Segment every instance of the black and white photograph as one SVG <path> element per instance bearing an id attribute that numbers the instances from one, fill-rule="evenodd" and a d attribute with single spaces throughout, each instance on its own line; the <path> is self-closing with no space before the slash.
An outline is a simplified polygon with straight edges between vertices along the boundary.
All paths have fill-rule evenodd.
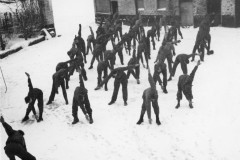
<path id="1" fill-rule="evenodd" d="M 0 142 L 1 160 L 76 160 L 81 159 L 90 160 L 240 160 L 240 16 L 240 0 L 0 0 L 0 114 L 1 130 Z"/>

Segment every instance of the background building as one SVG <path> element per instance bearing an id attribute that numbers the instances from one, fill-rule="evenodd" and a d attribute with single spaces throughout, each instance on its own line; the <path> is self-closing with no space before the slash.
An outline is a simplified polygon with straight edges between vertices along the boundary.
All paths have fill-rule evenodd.
<path id="1" fill-rule="evenodd" d="M 151 24 L 152 20 L 153 20 L 153 16 L 163 15 L 167 15 L 167 21 L 173 17 L 179 20 L 182 26 L 193 26 L 197 27 L 202 20 L 205 15 L 208 14 L 214 13 L 215 17 L 214 25 L 216 26 L 221 25 L 227 27 L 240 27 L 240 0 L 94 0 L 96 22 L 99 22 L 100 16 L 108 16 L 114 14 L 117 10 L 123 19 L 127 16 L 133 16 L 137 13 L 142 14 L 144 24 Z"/>

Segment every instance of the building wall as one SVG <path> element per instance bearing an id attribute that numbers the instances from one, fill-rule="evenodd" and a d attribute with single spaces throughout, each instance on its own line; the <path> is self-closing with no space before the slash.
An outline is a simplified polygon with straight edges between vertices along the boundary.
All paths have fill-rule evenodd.
<path id="1" fill-rule="evenodd" d="M 207 0 L 193 0 L 193 7 L 194 23 L 194 27 L 198 27 L 206 14 L 207 14 Z"/>
<path id="2" fill-rule="evenodd" d="M 235 25 L 235 0 L 222 0 L 221 10 L 222 18 L 222 26 L 229 27 L 234 27 Z"/>
<path id="3" fill-rule="evenodd" d="M 45 27 L 53 27 L 54 29 L 54 20 L 52 6 L 52 1 L 50 0 L 40 0 L 42 5 L 42 9 L 44 18 L 44 23 Z"/>
<path id="4" fill-rule="evenodd" d="M 134 0 L 118 0 L 118 5 L 119 15 L 136 15 L 135 3 Z"/>

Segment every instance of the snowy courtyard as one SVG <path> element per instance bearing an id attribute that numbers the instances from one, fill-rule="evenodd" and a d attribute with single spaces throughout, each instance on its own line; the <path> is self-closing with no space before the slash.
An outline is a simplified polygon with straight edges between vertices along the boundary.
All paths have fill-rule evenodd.
<path id="1" fill-rule="evenodd" d="M 113 90 L 113 77 L 108 83 L 108 92 L 103 88 L 97 91 L 93 89 L 97 87 L 97 61 L 93 64 L 93 69 L 88 70 L 92 56 L 91 52 L 87 56 L 86 68 L 88 79 L 85 83 L 93 113 L 94 124 L 89 124 L 79 108 L 78 114 L 80 122 L 72 126 L 72 101 L 75 88 L 79 85 L 79 77 L 77 72 L 71 77 L 67 93 L 69 104 L 65 104 L 61 89 L 55 97 L 53 104 L 46 105 L 52 89 L 52 76 L 58 63 L 69 60 L 67 53 L 71 48 L 74 37 L 78 32 L 79 24 L 82 24 L 82 36 L 85 41 L 90 34 L 89 25 L 95 33 L 98 26 L 95 21 L 93 0 L 71 0 L 71 4 L 64 0 L 52 0 L 56 33 L 61 36 L 44 41 L 31 47 L 27 47 L 16 53 L 0 60 L 0 64 L 7 86 L 7 93 L 2 76 L 0 78 L 1 103 L 0 108 L 6 122 L 17 130 L 22 129 L 25 133 L 25 138 L 28 150 L 38 160 L 76 160 L 80 159 L 89 160 L 217 160 L 235 160 L 240 159 L 240 44 L 240 28 L 212 27 L 210 33 L 212 37 L 211 49 L 215 51 L 213 55 L 205 55 L 205 59 L 198 68 L 193 83 L 193 109 L 189 109 L 188 102 L 184 95 L 179 109 L 175 109 L 177 102 L 176 98 L 178 77 L 183 73 L 179 65 L 175 75 L 167 85 L 168 94 L 164 94 L 157 82 L 158 98 L 161 125 L 159 127 L 155 122 L 155 116 L 152 108 L 152 124 L 148 123 L 147 114 L 145 114 L 144 121 L 141 125 L 136 125 L 141 112 L 143 91 L 150 86 L 148 80 L 148 70 L 140 66 L 140 85 L 131 75 L 128 81 L 128 105 L 124 106 L 120 87 L 117 100 L 113 105 L 109 106 Z M 30 112 L 30 122 L 20 123 L 26 112 L 27 105 L 24 100 L 28 93 L 28 84 L 25 72 L 29 72 L 34 87 L 43 90 L 44 103 L 43 121 L 38 124 Z M 182 53 L 191 54 L 198 30 L 198 28 L 181 28 L 183 39 L 175 48 L 177 55 Z M 150 69 L 153 75 L 155 60 L 164 35 L 164 30 L 161 30 L 161 40 L 156 42 L 156 50 L 151 49 L 151 58 L 149 62 Z M 4 152 L 4 148 L 7 136 L 3 127 L 1 127 L 1 160 L 9 159 Z M 197 63 L 198 55 L 194 62 L 190 62 L 188 66 L 189 74 Z M 123 49 L 125 66 L 131 57 Z M 122 66 L 117 55 L 115 68 Z M 123 33 L 128 32 L 129 26 L 123 25 Z M 113 49 L 110 41 L 106 49 Z M 146 32 L 151 27 L 145 27 Z M 37 102 L 35 108 L 38 113 Z"/>

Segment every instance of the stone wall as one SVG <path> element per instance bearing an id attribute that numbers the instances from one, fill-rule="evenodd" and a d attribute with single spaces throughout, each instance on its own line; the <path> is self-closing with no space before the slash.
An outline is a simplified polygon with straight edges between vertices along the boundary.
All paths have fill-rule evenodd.
<path id="1" fill-rule="evenodd" d="M 229 27 L 234 27 L 235 25 L 235 0 L 222 0 L 221 10 L 222 18 L 222 26 Z"/>
<path id="2" fill-rule="evenodd" d="M 231 16 L 235 15 L 235 0 L 222 0 L 221 11 L 223 16 L 224 15 L 233 15 Z"/>
<path id="3" fill-rule="evenodd" d="M 122 15 L 136 15 L 135 3 L 134 0 L 118 0 L 118 6 L 119 14 Z"/>
<path id="4" fill-rule="evenodd" d="M 40 4 L 41 10 L 43 14 L 44 26 L 47 28 L 51 27 L 54 28 L 54 19 L 53 15 L 52 2 L 51 0 L 40 0 Z"/>
<path id="5" fill-rule="evenodd" d="M 95 2 L 96 12 L 105 13 L 110 13 L 110 5 L 109 0 L 95 0 Z"/>

